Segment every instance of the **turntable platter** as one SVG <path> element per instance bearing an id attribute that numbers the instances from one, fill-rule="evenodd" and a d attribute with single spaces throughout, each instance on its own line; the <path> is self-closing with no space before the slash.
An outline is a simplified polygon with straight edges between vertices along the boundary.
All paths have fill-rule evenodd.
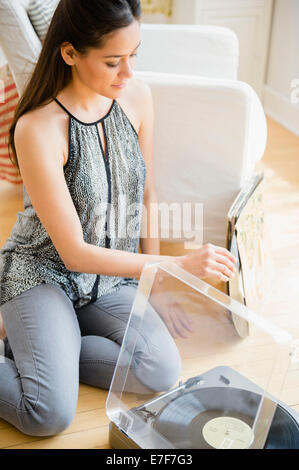
<path id="1" fill-rule="evenodd" d="M 153 424 L 154 429 L 171 442 L 176 448 L 185 449 L 242 448 L 249 448 L 253 438 L 252 428 L 261 398 L 261 395 L 242 389 L 218 387 L 213 387 L 187 392 L 171 401 L 160 410 Z M 265 447 L 273 449 L 286 449 L 299 448 L 299 429 L 298 425 L 291 415 L 278 404 Z"/>

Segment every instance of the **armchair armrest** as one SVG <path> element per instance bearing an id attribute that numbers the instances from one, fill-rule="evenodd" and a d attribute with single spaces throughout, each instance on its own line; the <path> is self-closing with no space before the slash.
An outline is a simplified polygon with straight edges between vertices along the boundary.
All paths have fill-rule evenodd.
<path id="1" fill-rule="evenodd" d="M 263 156 L 267 137 L 266 119 L 260 102 L 256 94 L 250 86 L 240 81 L 231 80 L 209 79 L 200 77 L 144 72 L 136 72 L 135 77 L 147 82 L 152 91 L 155 113 L 154 146 L 154 173 L 158 199 L 159 203 L 202 203 L 204 216 L 203 243 L 210 242 L 222 246 L 226 246 L 226 217 L 231 204 L 247 179 L 252 175 L 256 163 Z M 171 237 L 167 240 L 173 241 Z"/>
<path id="2" fill-rule="evenodd" d="M 141 37 L 140 56 L 138 56 L 136 63 L 136 70 L 145 71 L 198 75 L 204 77 L 208 77 L 232 79 L 237 79 L 239 55 L 239 48 L 238 39 L 235 33 L 228 28 L 217 26 L 195 25 L 141 24 Z"/>

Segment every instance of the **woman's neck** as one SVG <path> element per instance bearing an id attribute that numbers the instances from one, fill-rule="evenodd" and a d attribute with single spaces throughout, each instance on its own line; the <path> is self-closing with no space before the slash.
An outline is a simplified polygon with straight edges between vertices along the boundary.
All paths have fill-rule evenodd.
<path id="1" fill-rule="evenodd" d="M 58 94 L 57 99 L 63 102 L 66 107 L 70 108 L 75 115 L 79 113 L 85 114 L 86 116 L 91 115 L 97 115 L 102 112 L 104 114 L 110 107 L 112 103 L 112 99 L 105 96 L 100 95 L 87 88 L 82 86 L 78 86 L 75 82 L 72 81 Z"/>

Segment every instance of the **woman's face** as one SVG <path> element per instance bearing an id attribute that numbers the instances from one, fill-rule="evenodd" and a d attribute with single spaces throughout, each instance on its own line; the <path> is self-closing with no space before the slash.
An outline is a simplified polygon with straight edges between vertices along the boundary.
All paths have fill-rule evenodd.
<path id="1" fill-rule="evenodd" d="M 127 82 L 132 76 L 132 72 L 136 57 L 137 49 L 140 43 L 140 26 L 138 21 L 134 21 L 131 25 L 117 30 L 109 35 L 103 47 L 98 49 L 94 48 L 90 49 L 86 55 L 81 55 L 77 53 L 74 59 L 75 63 L 73 67 L 73 78 L 78 78 L 80 82 L 93 91 L 98 94 L 114 99 L 122 95 Z"/>

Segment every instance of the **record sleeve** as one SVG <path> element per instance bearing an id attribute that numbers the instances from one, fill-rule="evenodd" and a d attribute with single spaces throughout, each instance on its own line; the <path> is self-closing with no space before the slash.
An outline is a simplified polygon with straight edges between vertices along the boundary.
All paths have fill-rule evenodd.
<path id="1" fill-rule="evenodd" d="M 227 215 L 227 249 L 237 258 L 236 275 L 227 282 L 227 294 L 257 312 L 259 307 L 262 303 L 265 289 L 265 276 L 264 243 L 265 233 L 264 224 L 263 187 L 264 174 L 262 172 L 253 175 L 244 186 L 234 201 Z M 248 322 L 231 313 L 231 318 L 239 335 L 245 337 L 250 334 Z"/>
<path id="2" fill-rule="evenodd" d="M 176 449 L 236 449 L 299 448 L 298 416 L 289 404 L 283 403 L 281 398 L 288 376 L 298 372 L 298 342 L 289 332 L 278 327 L 272 321 L 261 317 L 241 303 L 180 268 L 177 264 L 169 262 L 145 265 L 139 284 L 106 403 L 106 412 L 110 420 L 110 443 L 113 448 Z M 237 320 L 248 322 L 251 334 L 241 338 L 231 320 L 232 313 Z"/>

